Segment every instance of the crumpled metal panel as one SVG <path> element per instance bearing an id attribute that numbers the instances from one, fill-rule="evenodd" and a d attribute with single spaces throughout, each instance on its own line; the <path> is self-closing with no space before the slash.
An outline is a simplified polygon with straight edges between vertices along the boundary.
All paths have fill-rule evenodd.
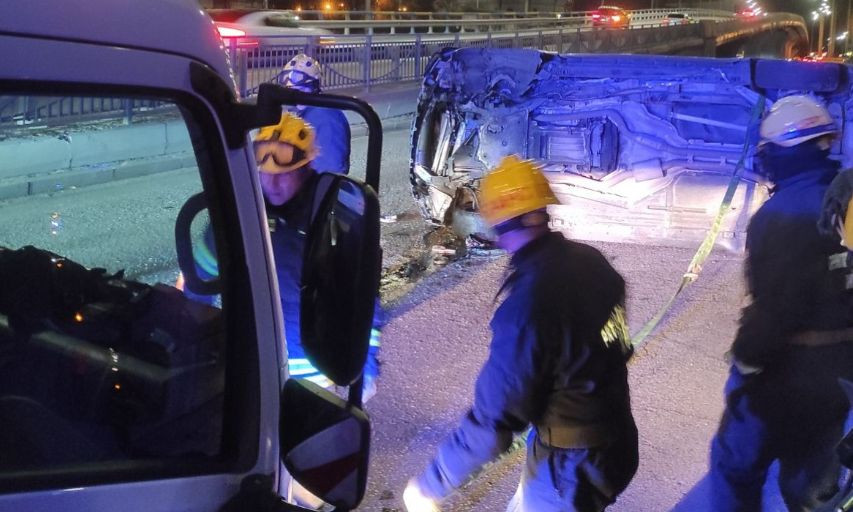
<path id="1" fill-rule="evenodd" d="M 511 153 L 538 160 L 562 203 L 551 210 L 554 226 L 573 237 L 593 240 L 642 241 L 652 239 L 676 245 L 692 245 L 704 237 L 743 150 L 752 112 L 761 92 L 767 96 L 767 109 L 777 97 L 803 92 L 814 93 L 825 102 L 841 128 L 849 110 L 850 69 L 842 65 L 760 60 L 631 55 L 561 55 L 533 50 L 469 48 L 445 51 L 434 56 L 425 74 L 412 133 L 412 182 L 414 195 L 428 220 L 454 226 L 462 236 L 484 229 L 476 220 L 476 190 L 483 173 Z M 753 171 L 749 158 L 730 213 L 724 219 L 720 244 L 741 250 L 749 217 L 769 195 L 765 177 Z M 847 129 L 832 151 L 847 163 L 851 136 Z"/>

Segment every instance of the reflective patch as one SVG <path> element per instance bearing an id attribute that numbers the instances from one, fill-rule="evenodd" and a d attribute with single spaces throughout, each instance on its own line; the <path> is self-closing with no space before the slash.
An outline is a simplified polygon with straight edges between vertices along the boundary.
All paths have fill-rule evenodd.
<path id="1" fill-rule="evenodd" d="M 836 270 L 846 268 L 848 265 L 848 253 L 846 250 L 845 252 L 834 254 L 829 256 L 829 271 Z"/>
<path id="2" fill-rule="evenodd" d="M 273 218 L 269 218 L 268 216 L 268 227 L 270 232 L 272 233 L 276 231 L 276 220 Z"/>
<path id="3" fill-rule="evenodd" d="M 848 274 L 846 277 L 846 289 L 849 290 L 853 289 L 853 274 Z"/>
<path id="4" fill-rule="evenodd" d="M 202 243 L 196 246 L 197 252 L 194 254 L 196 258 L 196 262 L 200 268 L 210 276 L 218 276 L 218 261 L 215 254 L 204 240 Z"/>
<path id="5" fill-rule="evenodd" d="M 319 374 L 314 376 L 306 377 L 305 379 L 314 383 L 324 388 L 331 388 L 335 384 L 323 374 Z"/>
<path id="6" fill-rule="evenodd" d="M 306 358 L 294 358 L 288 360 L 288 369 L 290 374 L 294 376 L 303 376 L 311 374 L 320 374 L 319 370 Z"/>
<path id="7" fill-rule="evenodd" d="M 631 352 L 631 345 L 625 310 L 622 305 L 617 305 L 612 311 L 609 319 L 601 331 L 601 337 L 606 346 L 610 347 L 611 345 L 616 344 L 625 355 Z"/>
<path id="8" fill-rule="evenodd" d="M 377 329 L 372 329 L 371 332 L 370 341 L 369 345 L 375 347 L 381 346 L 381 331 Z"/>

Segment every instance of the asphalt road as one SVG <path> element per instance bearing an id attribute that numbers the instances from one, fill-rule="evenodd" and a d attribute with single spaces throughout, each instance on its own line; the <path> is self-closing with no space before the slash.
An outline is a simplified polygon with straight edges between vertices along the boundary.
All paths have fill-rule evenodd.
<path id="1" fill-rule="evenodd" d="M 488 321 L 495 307 L 494 298 L 505 270 L 506 256 L 455 261 L 420 279 L 414 273 L 386 284 L 390 321 L 383 334 L 382 369 L 378 394 L 366 407 L 373 421 L 372 455 L 367 496 L 360 510 L 382 512 L 402 511 L 401 493 L 408 478 L 422 470 L 442 438 L 452 431 L 471 401 L 474 378 L 487 353 L 489 338 Z M 701 511 L 707 502 L 703 481 L 707 465 L 708 447 L 722 408 L 722 391 L 727 369 L 722 357 L 733 335 L 744 298 L 741 255 L 714 252 L 706 265 L 702 276 L 685 294 L 630 367 L 633 407 L 641 435 L 641 466 L 634 482 L 611 510 L 636 512 Z M 48 248 L 62 247 L 71 258 L 128 269 L 128 275 L 166 281 L 173 278 L 177 268 L 168 233 L 181 201 L 197 188 L 194 169 L 161 174 L 0 203 L 0 245 L 32 244 Z M 383 245 L 389 270 L 415 258 L 431 262 L 430 243 L 422 239 L 428 228 L 419 218 L 408 188 L 408 130 L 386 132 L 380 193 L 382 212 L 390 222 L 383 224 Z M 635 333 L 674 290 L 691 258 L 692 250 L 650 246 L 598 243 L 599 247 L 627 279 L 631 328 Z M 495 465 L 483 476 L 448 501 L 444 511 L 502 511 L 517 484 L 523 454 L 519 451 Z M 364 175 L 364 137 L 354 140 L 352 175 Z M 771 489 L 767 510 L 781 510 L 778 498 Z M 50 217 L 56 212 L 62 221 L 58 230 Z M 112 212 L 108 219 L 98 212 Z"/>
<path id="2" fill-rule="evenodd" d="M 391 311 L 392 320 L 383 333 L 383 371 L 377 396 L 367 406 L 374 428 L 368 496 L 360 510 L 383 512 L 402 511 L 401 493 L 408 478 L 422 470 L 443 437 L 452 431 L 470 403 L 476 374 L 486 356 L 489 339 L 488 321 L 495 307 L 494 299 L 505 270 L 506 256 L 492 260 L 461 260 L 426 278 Z M 686 291 L 659 329 L 635 358 L 630 369 L 633 410 L 639 427 L 641 466 L 632 484 L 610 510 L 638 512 L 680 511 L 701 512 L 707 508 L 707 490 L 703 481 L 707 468 L 708 448 L 722 410 L 722 391 L 727 369 L 723 356 L 732 338 L 744 296 L 741 256 L 721 252 L 712 254 L 699 281 Z M 690 250 L 652 246 L 595 243 L 628 281 L 630 325 L 635 333 L 675 289 L 693 254 Z M 501 461 L 445 504 L 444 512 L 503 511 L 517 484 L 524 455 L 520 450 Z M 775 490 L 769 486 L 765 511 L 784 510 Z"/>
<path id="3" fill-rule="evenodd" d="M 383 334 L 383 369 L 377 396 L 366 406 L 374 424 L 368 494 L 360 510 L 382 512 L 403 511 L 401 495 L 407 479 L 422 470 L 443 437 L 452 431 L 472 400 L 473 383 L 489 348 L 488 322 L 495 307 L 494 298 L 504 274 L 507 256 L 458 260 L 419 281 L 400 298 L 391 300 L 390 321 Z M 708 449 L 724 404 L 722 392 L 728 369 L 723 358 L 736 329 L 739 312 L 746 300 L 742 274 L 742 255 L 717 250 L 710 256 L 698 281 L 688 288 L 634 359 L 630 370 L 633 408 L 640 432 L 641 467 L 630 487 L 610 510 L 630 512 L 701 512 L 707 509 L 707 489 L 704 479 L 707 469 Z M 637 332 L 677 288 L 695 250 L 651 245 L 594 243 L 623 275 L 628 283 L 628 308 L 632 332 Z M 505 458 L 449 500 L 443 509 L 447 512 L 502 512 L 517 485 L 524 453 L 522 449 Z M 417 212 L 408 190 L 407 160 L 401 158 L 408 136 L 406 132 L 387 132 L 380 197 L 384 215 Z M 383 225 L 383 243 L 391 259 L 404 256 L 399 244 L 427 251 L 420 236 L 426 230 L 420 222 L 409 221 Z M 774 484 L 766 489 L 766 511 L 784 510 Z"/>

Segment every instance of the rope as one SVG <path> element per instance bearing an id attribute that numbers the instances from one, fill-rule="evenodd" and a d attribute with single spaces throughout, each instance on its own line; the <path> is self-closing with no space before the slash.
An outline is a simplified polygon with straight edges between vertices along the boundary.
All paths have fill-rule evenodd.
<path id="1" fill-rule="evenodd" d="M 680 294 L 694 282 L 696 281 L 701 273 L 703 264 L 712 251 L 721 228 L 723 219 L 730 208 L 732 200 L 742 177 L 744 166 L 754 132 L 757 127 L 765 106 L 765 97 L 761 94 L 752 111 L 749 127 L 739 160 L 732 175 L 717 214 L 708 233 L 692 259 L 676 291 L 669 299 L 632 339 L 632 343 L 636 349 L 641 347 L 671 308 Z"/>

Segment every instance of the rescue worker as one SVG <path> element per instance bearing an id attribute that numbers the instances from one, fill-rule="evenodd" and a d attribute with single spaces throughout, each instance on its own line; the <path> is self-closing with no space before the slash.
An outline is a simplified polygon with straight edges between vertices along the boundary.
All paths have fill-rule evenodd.
<path id="1" fill-rule="evenodd" d="M 348 121 L 340 110 L 328 108 L 299 105 L 293 108 L 293 112 L 315 128 L 317 153 L 311 165 L 317 172 L 331 172 L 348 174 L 350 165 L 350 147 L 351 135 Z M 322 67 L 316 59 L 301 53 L 289 60 L 277 78 L 279 83 L 286 87 L 313 94 L 321 92 Z"/>
<path id="2" fill-rule="evenodd" d="M 332 382 L 309 362 L 302 348 L 299 322 L 301 267 L 306 235 L 311 216 L 312 206 L 318 174 L 310 164 L 316 152 L 314 148 L 315 135 L 311 126 L 292 113 L 284 113 L 278 125 L 261 128 L 255 139 L 255 148 L 261 185 L 265 198 L 285 325 L 289 370 L 290 376 L 307 379 L 325 388 L 333 386 Z M 383 313 L 377 297 L 367 363 L 364 372 L 364 384 L 362 401 L 366 403 L 377 391 L 376 382 L 379 372 L 378 353 L 383 322 Z M 194 252 L 197 273 L 204 281 L 218 275 L 218 266 L 212 231 L 208 225 Z M 215 304 L 216 296 L 195 294 L 183 286 L 183 276 L 179 275 L 176 286 L 192 299 L 211 305 Z"/>
<path id="3" fill-rule="evenodd" d="M 509 512 L 602 511 L 626 488 L 638 467 L 638 433 L 631 413 L 626 363 L 632 351 L 627 332 L 624 306 L 625 294 L 624 281 L 599 251 L 585 244 L 570 241 L 549 230 L 546 206 L 557 202 L 546 180 L 534 163 L 510 155 L 481 180 L 480 207 L 484 220 L 498 233 L 498 245 L 511 253 L 511 272 L 497 294 L 504 299 L 491 320 L 492 337 L 490 353 L 476 381 L 474 404 L 456 431 L 444 441 L 424 472 L 410 481 L 403 495 L 408 512 L 437 511 L 440 502 L 484 465 L 510 448 L 514 434 L 533 426 L 527 441 L 527 461 L 518 489 L 509 506 Z"/>
<path id="4" fill-rule="evenodd" d="M 808 96 L 797 95 L 778 99 L 762 122 L 756 164 L 775 185 L 769 200 L 754 214 L 747 229 L 746 279 L 752 302 L 742 312 L 739 328 L 731 348 L 732 366 L 726 388 L 726 406 L 711 448 L 710 475 L 714 511 L 759 511 L 768 468 L 775 459 L 780 462 L 779 485 L 783 499 L 790 511 L 809 511 L 828 499 L 835 493 L 840 469 L 834 449 L 841 436 L 849 405 L 836 379 L 853 377 L 853 334 L 847 331 L 851 326 L 851 295 L 847 269 L 836 261 L 847 259 L 837 240 L 819 233 L 817 225 L 825 192 L 840 166 L 829 158 L 830 145 L 838 130 L 832 118 L 822 104 Z"/>
<path id="5" fill-rule="evenodd" d="M 301 346 L 299 317 L 301 272 L 302 258 L 295 255 L 303 255 L 306 235 L 311 217 L 318 176 L 311 163 L 316 153 L 315 144 L 315 134 L 310 124 L 290 113 L 284 113 L 278 125 L 263 127 L 254 138 L 255 157 L 258 164 L 261 187 L 265 197 L 271 238 L 285 323 L 285 336 L 287 341 L 289 372 L 292 377 L 305 378 L 325 387 L 332 386 L 331 382 L 308 361 Z M 363 402 L 368 401 L 376 392 L 376 379 L 380 373 L 377 358 L 380 342 L 380 332 L 382 325 L 382 311 L 377 298 L 367 363 L 364 372 Z"/>

